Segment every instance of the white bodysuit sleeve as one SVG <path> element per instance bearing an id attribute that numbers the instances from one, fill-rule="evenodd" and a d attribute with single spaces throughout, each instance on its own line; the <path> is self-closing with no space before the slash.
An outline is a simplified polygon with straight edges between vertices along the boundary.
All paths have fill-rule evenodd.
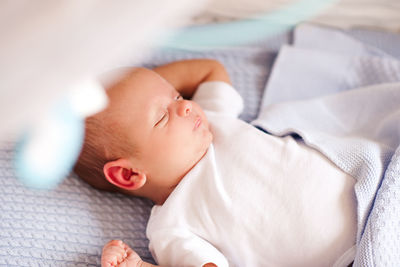
<path id="1" fill-rule="evenodd" d="M 212 111 L 235 117 L 238 117 L 243 110 L 244 105 L 242 97 L 239 94 L 230 84 L 220 81 L 213 81 L 209 82 L 205 82 L 199 85 L 192 99 L 194 101 L 200 105 L 205 111 Z"/>
<path id="2" fill-rule="evenodd" d="M 150 241 L 149 246 L 151 252 L 157 263 L 162 266 L 187 266 L 200 267 L 207 263 L 213 263 L 220 267 L 228 267 L 229 265 L 228 261 L 218 249 L 200 237 L 186 230 L 176 229 L 160 229 L 149 236 Z"/>

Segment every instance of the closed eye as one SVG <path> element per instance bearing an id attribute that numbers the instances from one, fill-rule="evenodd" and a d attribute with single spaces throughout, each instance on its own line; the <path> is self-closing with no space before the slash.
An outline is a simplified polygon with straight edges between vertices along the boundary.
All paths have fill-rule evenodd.
<path id="1" fill-rule="evenodd" d="M 154 126 L 155 127 L 162 126 L 166 124 L 168 122 L 169 118 L 169 113 L 167 109 L 162 115 L 159 120 L 158 120 Z M 182 95 L 181 94 L 177 94 L 174 98 L 175 101 L 183 100 L 184 99 Z"/>
<path id="2" fill-rule="evenodd" d="M 161 117 L 156 123 L 154 126 L 156 127 L 165 125 L 168 121 L 169 117 L 169 115 L 168 111 L 165 111 Z"/>

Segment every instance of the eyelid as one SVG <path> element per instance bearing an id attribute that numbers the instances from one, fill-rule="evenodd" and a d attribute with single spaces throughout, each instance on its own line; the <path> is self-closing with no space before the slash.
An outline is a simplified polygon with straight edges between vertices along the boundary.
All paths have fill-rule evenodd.
<path id="1" fill-rule="evenodd" d="M 167 109 L 163 114 L 163 116 L 158 120 L 154 126 L 155 127 L 159 126 L 161 122 L 162 123 L 164 120 L 168 120 L 169 118 L 169 114 Z"/>
<path id="2" fill-rule="evenodd" d="M 169 118 L 169 114 L 168 110 L 166 110 L 161 117 L 156 123 L 154 126 L 155 127 L 156 127 L 160 126 L 160 122 L 161 124 L 164 120 L 168 120 L 166 121 L 167 123 Z M 182 100 L 184 99 L 182 95 L 179 92 L 175 97 L 175 101 Z"/>

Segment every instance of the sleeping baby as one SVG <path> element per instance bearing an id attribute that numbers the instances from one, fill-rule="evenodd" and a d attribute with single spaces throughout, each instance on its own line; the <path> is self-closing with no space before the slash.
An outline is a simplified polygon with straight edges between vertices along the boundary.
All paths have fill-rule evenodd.
<path id="1" fill-rule="evenodd" d="M 151 252 L 158 265 L 169 266 L 346 266 L 354 260 L 356 235 L 356 203 L 354 191 L 355 180 L 338 168 L 324 156 L 291 136 L 274 137 L 237 118 L 243 108 L 243 101 L 231 84 L 226 71 L 222 65 L 215 60 L 199 59 L 175 62 L 152 69 L 135 68 L 107 90 L 110 102 L 108 108 L 86 119 L 86 131 L 83 149 L 74 170 L 80 177 L 98 189 L 121 192 L 130 195 L 148 198 L 154 202 L 146 232 Z M 143 261 L 133 250 L 120 240 L 114 240 L 103 246 L 102 266 L 154 266 Z"/>

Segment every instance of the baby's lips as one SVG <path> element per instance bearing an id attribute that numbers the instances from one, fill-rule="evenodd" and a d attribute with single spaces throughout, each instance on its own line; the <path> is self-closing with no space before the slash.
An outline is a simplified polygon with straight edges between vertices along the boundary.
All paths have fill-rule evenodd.
<path id="1" fill-rule="evenodd" d="M 200 126 L 202 122 L 202 120 L 200 116 L 197 116 L 194 124 L 194 130 L 198 129 Z"/>

